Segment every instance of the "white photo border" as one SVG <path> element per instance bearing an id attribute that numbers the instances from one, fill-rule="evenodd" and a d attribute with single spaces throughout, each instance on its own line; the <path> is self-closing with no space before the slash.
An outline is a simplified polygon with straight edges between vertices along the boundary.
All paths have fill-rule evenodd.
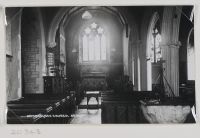
<path id="1" fill-rule="evenodd" d="M 0 64 L 0 77 L 1 75 L 0 84 L 0 135 L 4 137 L 43 137 L 50 137 L 54 138 L 59 136 L 60 137 L 71 137 L 75 138 L 86 137 L 104 138 L 111 137 L 119 138 L 124 137 L 129 138 L 136 137 L 145 138 L 150 137 L 155 138 L 159 137 L 165 138 L 174 137 L 179 138 L 198 137 L 200 129 L 200 91 L 199 93 L 200 85 L 200 71 L 200 64 L 198 59 L 200 59 L 200 46 L 197 45 L 200 44 L 200 39 L 197 37 L 200 37 L 200 4 L 199 0 L 164 0 L 166 1 L 156 0 L 100 0 L 102 1 L 96 0 L 28 0 L 0 0 Z M 6 55 L 5 42 L 4 7 L 26 7 L 35 6 L 33 7 L 42 6 L 84 6 L 82 5 L 95 6 L 127 6 L 162 5 L 194 5 L 195 9 L 194 19 L 195 46 L 195 54 L 196 78 L 195 82 L 196 88 L 196 98 L 197 120 L 197 124 L 180 124 L 166 125 L 162 124 L 154 125 L 150 124 L 146 125 L 141 124 L 125 125 L 34 125 L 7 125 L 5 119 L 6 95 Z"/>

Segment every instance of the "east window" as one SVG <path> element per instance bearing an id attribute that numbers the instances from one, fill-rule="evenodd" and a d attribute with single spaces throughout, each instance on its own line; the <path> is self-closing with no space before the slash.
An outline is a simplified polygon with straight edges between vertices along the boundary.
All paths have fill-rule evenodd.
<path id="1" fill-rule="evenodd" d="M 86 27 L 82 33 L 81 37 L 82 53 L 82 61 L 85 62 L 97 62 L 106 61 L 107 59 L 107 42 L 105 32 L 103 28 L 94 22 L 87 27 Z"/>

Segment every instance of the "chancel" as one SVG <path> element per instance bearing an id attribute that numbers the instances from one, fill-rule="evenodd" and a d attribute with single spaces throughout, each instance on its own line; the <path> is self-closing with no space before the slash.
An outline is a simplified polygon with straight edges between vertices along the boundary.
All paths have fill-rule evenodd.
<path id="1" fill-rule="evenodd" d="M 7 94 L 7 124 L 133 124 L 156 123 L 196 123 L 195 86 L 195 68 L 194 21 L 194 6 L 177 6 L 81 6 L 59 7 L 5 7 L 6 48 Z"/>

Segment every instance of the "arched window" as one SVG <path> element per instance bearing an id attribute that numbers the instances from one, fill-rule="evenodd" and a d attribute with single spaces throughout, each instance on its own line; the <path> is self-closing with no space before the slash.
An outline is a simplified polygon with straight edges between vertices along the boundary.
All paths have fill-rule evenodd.
<path id="1" fill-rule="evenodd" d="M 195 80 L 195 57 L 194 50 L 195 52 L 194 43 L 194 31 L 192 28 L 191 30 L 188 37 L 187 52 L 187 72 L 188 80 Z"/>
<path id="2" fill-rule="evenodd" d="M 94 22 L 93 23 L 89 25 L 89 26 L 85 28 L 81 36 L 82 42 L 81 40 L 82 50 L 82 61 L 85 62 L 90 62 L 95 61 L 93 62 L 100 61 L 106 61 L 107 59 L 107 52 L 106 47 L 107 42 L 105 32 L 103 28 Z"/>
<path id="3" fill-rule="evenodd" d="M 160 44 L 161 42 L 161 35 L 160 31 L 161 29 L 159 15 L 156 11 L 152 16 L 149 26 L 148 30 L 147 41 L 146 57 L 147 59 L 147 90 L 152 90 L 152 84 L 155 84 L 157 79 L 157 76 L 159 69 L 157 65 L 158 64 L 153 64 L 151 63 L 156 63 L 160 61 L 162 57 L 162 52 Z"/>
<path id="4" fill-rule="evenodd" d="M 150 55 L 150 59 L 152 63 L 157 62 L 161 60 L 162 56 L 160 44 L 161 40 L 161 36 L 159 32 L 157 27 L 155 27 L 152 31 L 151 39 L 151 43 L 150 48 L 151 46 Z"/>

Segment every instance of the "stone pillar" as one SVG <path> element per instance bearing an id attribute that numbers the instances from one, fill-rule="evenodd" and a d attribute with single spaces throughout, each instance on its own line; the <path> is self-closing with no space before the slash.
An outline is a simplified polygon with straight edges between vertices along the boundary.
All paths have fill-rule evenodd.
<path id="1" fill-rule="evenodd" d="M 179 35 L 179 28 L 181 13 L 181 7 L 165 7 L 164 10 L 163 14 L 162 27 L 161 33 L 162 37 L 162 42 L 161 46 L 162 48 L 162 52 L 163 60 L 165 60 L 165 62 L 163 65 L 165 72 L 164 70 L 164 75 L 171 88 L 172 89 L 175 96 L 179 96 L 179 50 L 180 42 L 178 41 Z M 168 92 L 170 92 L 170 88 L 168 86 L 166 90 Z M 167 93 L 165 95 L 172 96 L 171 94 Z M 168 83 L 165 83 L 165 87 L 167 84 Z"/>
<path id="2" fill-rule="evenodd" d="M 134 83 L 133 89 L 136 91 L 140 88 L 138 87 L 140 83 L 139 82 L 140 74 L 138 74 L 138 59 L 140 54 L 139 53 L 140 50 L 139 50 L 141 43 L 141 41 L 139 39 L 138 32 L 137 28 L 139 28 L 134 24 L 131 26 L 129 26 L 129 32 L 128 49 L 127 48 L 128 52 L 128 69 L 129 79 L 133 81 Z"/>
<path id="3" fill-rule="evenodd" d="M 170 45 L 166 45 L 162 47 L 162 50 L 164 54 L 165 52 L 165 57 L 163 54 L 163 58 L 165 61 L 164 65 L 163 63 L 164 71 L 164 75 L 167 81 L 166 83 L 165 81 L 165 87 L 166 85 L 167 87 L 166 91 L 170 92 L 171 91 L 170 89 L 167 85 L 169 84 L 169 85 L 173 91 L 175 96 L 179 96 L 179 47 L 181 47 L 177 44 L 168 44 Z M 169 93 L 165 93 L 169 96 L 173 96 Z M 168 81 L 168 84 L 167 83 Z"/>
<path id="4" fill-rule="evenodd" d="M 141 77 L 143 76 L 142 71 L 143 73 L 143 69 L 142 66 L 143 68 L 142 64 L 143 66 L 142 61 L 143 63 L 142 56 L 142 46 L 140 41 L 138 41 L 137 48 L 137 74 L 138 78 L 137 76 L 138 86 L 138 91 L 141 91 Z M 142 84 L 145 84 L 145 82 L 142 82 Z"/>
<path id="5" fill-rule="evenodd" d="M 124 26 L 123 33 L 123 37 L 122 35 L 123 39 L 123 63 L 124 75 L 129 75 L 128 72 L 129 74 L 128 65 L 128 55 L 129 57 L 128 53 L 129 55 L 128 48 L 129 39 L 130 38 L 126 37 L 126 30 Z"/>
<path id="6" fill-rule="evenodd" d="M 141 42 L 140 40 L 136 40 L 134 41 L 133 41 L 130 43 L 131 49 L 128 50 L 131 50 L 131 57 L 128 57 L 131 59 L 128 59 L 132 61 L 130 61 L 131 67 L 129 68 L 130 72 L 129 70 L 130 74 L 130 76 L 131 78 L 133 74 L 131 73 L 134 73 L 134 80 L 131 81 L 134 81 L 134 90 L 141 90 L 141 79 L 143 70 L 141 70 L 141 53 L 140 55 L 141 47 Z M 132 72 L 133 69 L 131 68 L 134 67 L 134 72 Z M 131 65 L 134 63 L 134 66 Z"/>

